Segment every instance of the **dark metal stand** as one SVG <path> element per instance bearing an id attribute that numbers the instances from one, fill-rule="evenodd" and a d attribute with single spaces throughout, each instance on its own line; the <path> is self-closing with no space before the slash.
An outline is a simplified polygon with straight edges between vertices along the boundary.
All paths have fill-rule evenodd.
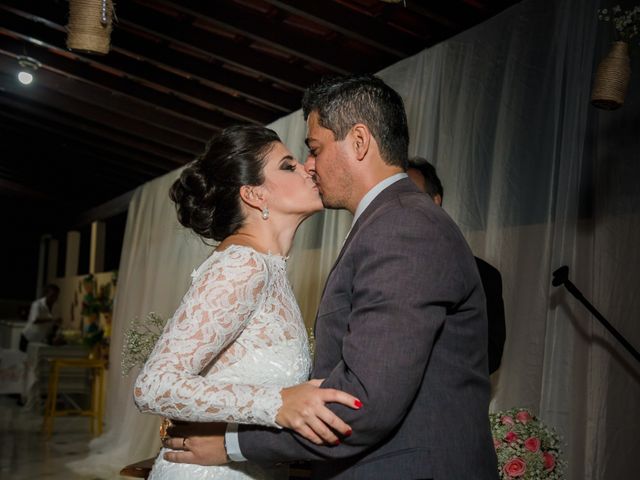
<path id="1" fill-rule="evenodd" d="M 584 305 L 627 350 L 639 363 L 640 361 L 640 353 L 614 328 L 582 294 L 574 284 L 568 279 L 569 267 L 567 266 L 563 266 L 553 272 L 552 286 L 556 286 L 564 285 L 569 292 Z"/>

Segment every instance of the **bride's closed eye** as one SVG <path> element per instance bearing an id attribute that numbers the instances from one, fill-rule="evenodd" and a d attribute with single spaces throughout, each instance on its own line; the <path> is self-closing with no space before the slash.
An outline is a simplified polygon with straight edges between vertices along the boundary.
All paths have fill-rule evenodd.
<path id="1" fill-rule="evenodd" d="M 283 164 L 281 168 L 284 170 L 295 171 L 297 167 L 298 166 L 294 163 L 290 163 L 292 164 Z"/>

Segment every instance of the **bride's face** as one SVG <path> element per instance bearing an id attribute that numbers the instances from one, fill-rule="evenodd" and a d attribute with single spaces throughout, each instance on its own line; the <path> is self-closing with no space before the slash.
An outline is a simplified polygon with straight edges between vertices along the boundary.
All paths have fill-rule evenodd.
<path id="1" fill-rule="evenodd" d="M 318 189 L 311 177 L 294 157 L 284 144 L 277 142 L 265 158 L 264 174 L 265 178 L 264 186 L 267 193 L 267 205 L 271 214 L 275 215 L 282 214 L 298 216 L 307 216 L 323 209 L 323 205 L 319 195 Z"/>

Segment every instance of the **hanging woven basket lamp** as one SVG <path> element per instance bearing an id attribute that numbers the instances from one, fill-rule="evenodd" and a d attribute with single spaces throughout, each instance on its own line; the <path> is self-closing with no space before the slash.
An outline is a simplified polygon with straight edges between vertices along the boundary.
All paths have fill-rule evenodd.
<path id="1" fill-rule="evenodd" d="M 67 46 L 69 49 L 91 53 L 106 54 L 110 51 L 110 36 L 112 29 L 114 14 L 114 9 L 112 0 L 69 0 L 69 22 L 67 26 Z"/>
<path id="2" fill-rule="evenodd" d="M 630 62 L 627 42 L 618 41 L 613 43 L 608 55 L 602 60 L 597 69 L 592 90 L 591 102 L 595 107 L 608 110 L 613 110 L 622 106 L 629 86 L 630 76 Z"/>
<path id="3" fill-rule="evenodd" d="M 619 4 L 614 6 L 598 9 L 598 17 L 600 21 L 611 24 L 617 41 L 613 42 L 607 55 L 599 64 L 596 71 L 591 94 L 591 104 L 599 109 L 612 110 L 619 108 L 623 105 L 629 86 L 631 73 L 629 51 L 630 45 L 636 43 L 634 39 L 640 35 L 640 5 L 623 9 Z"/>

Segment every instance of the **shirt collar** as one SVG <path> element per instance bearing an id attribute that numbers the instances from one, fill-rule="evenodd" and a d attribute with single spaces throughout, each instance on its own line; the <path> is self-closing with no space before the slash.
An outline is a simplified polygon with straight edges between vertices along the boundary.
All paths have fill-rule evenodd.
<path id="1" fill-rule="evenodd" d="M 404 178 L 408 177 L 407 173 L 401 172 L 386 178 L 373 187 L 373 188 L 366 193 L 359 203 L 355 212 L 351 226 L 352 229 L 359 217 L 375 198 L 384 190 L 391 185 Z"/>

